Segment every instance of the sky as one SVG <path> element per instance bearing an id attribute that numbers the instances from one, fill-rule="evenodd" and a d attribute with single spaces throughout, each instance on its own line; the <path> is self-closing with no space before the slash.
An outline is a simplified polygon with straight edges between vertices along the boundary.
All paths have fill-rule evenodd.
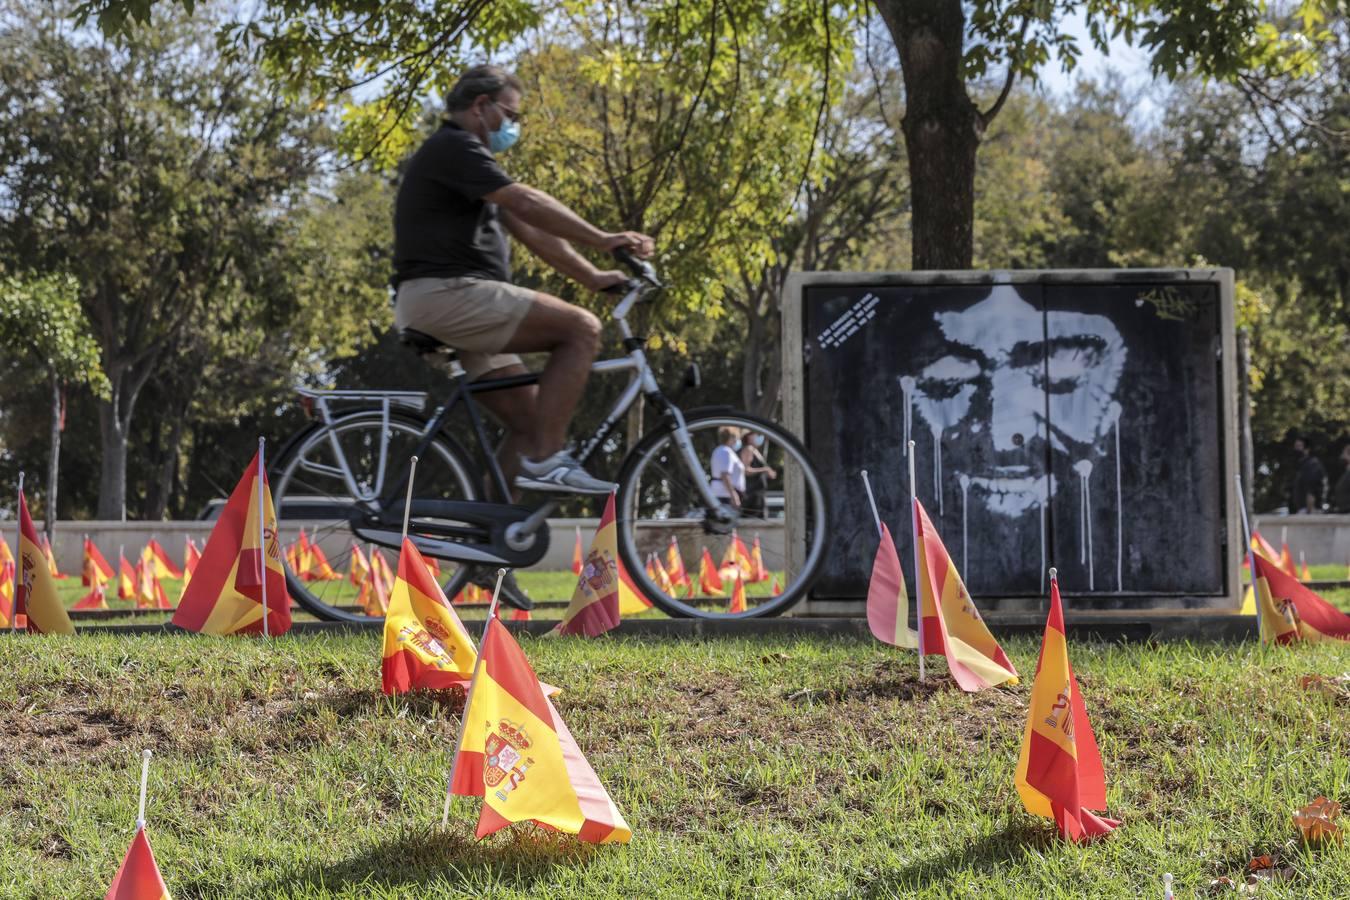
<path id="1" fill-rule="evenodd" d="M 1149 58 L 1146 51 L 1129 45 L 1120 37 L 1111 42 L 1108 53 L 1101 52 L 1091 43 L 1082 14 L 1077 11 L 1066 18 L 1064 25 L 1066 31 L 1075 36 L 1082 52 L 1076 67 L 1072 72 L 1065 72 L 1059 62 L 1053 60 L 1044 67 L 1040 74 L 1042 87 L 1052 96 L 1067 97 L 1081 80 L 1103 80 L 1113 72 L 1122 79 L 1126 94 L 1139 94 L 1140 102 L 1133 114 L 1142 121 L 1153 121 L 1162 110 L 1160 106 L 1162 86 L 1156 84 L 1149 70 Z"/>

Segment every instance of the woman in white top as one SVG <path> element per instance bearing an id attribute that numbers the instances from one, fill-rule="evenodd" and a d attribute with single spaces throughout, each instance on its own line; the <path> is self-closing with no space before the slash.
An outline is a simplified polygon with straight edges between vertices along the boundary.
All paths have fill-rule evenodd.
<path id="1" fill-rule="evenodd" d="M 745 466 L 740 457 L 741 441 L 740 429 L 729 426 L 723 426 L 718 429 L 719 445 L 713 452 L 711 458 L 711 489 L 714 496 L 729 502 L 733 507 L 739 507 L 746 488 Z"/>

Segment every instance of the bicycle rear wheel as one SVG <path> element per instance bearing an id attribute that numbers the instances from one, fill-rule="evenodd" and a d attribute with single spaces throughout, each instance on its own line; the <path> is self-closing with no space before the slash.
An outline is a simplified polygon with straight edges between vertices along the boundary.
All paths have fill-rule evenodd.
<path id="1" fill-rule="evenodd" d="M 706 470 L 691 475 L 671 430 L 656 431 L 643 438 L 625 460 L 620 476 L 617 514 L 618 550 L 626 572 L 650 601 L 673 617 L 742 618 L 777 615 L 801 600 L 809 590 L 823 559 L 827 504 L 824 489 L 802 445 L 790 433 L 768 420 L 737 411 L 695 410 L 684 415 L 697 458 L 705 468 L 719 442 L 719 430 L 728 427 L 766 436 L 760 451 L 774 471 L 758 508 L 751 514 L 748 505 L 730 529 L 714 524 L 705 515 L 704 502 L 693 478 L 709 478 Z M 744 608 L 735 608 L 738 579 Z M 679 583 L 681 570 L 688 583 Z"/>
<path id="2" fill-rule="evenodd" d="M 271 467 L 270 477 L 283 542 L 296 542 L 302 528 L 309 543 L 318 545 L 333 574 L 325 574 L 318 565 L 298 573 L 288 560 L 286 567 L 289 592 L 300 606 L 324 620 L 365 621 L 382 618 L 378 601 L 368 595 L 365 605 L 358 605 L 361 593 L 351 574 L 356 547 L 373 563 L 373 556 L 380 555 L 393 571 L 398 568 L 398 547 L 381 547 L 368 543 L 354 533 L 346 511 L 369 500 L 394 478 L 405 482 L 408 462 L 426 429 L 425 421 L 405 413 L 391 412 L 387 420 L 379 410 L 363 410 L 338 418 L 331 428 L 318 426 L 294 440 Z M 413 496 L 452 500 L 476 500 L 478 479 L 475 468 L 460 446 L 444 435 L 436 435 L 418 462 Z M 469 579 L 469 567 L 453 562 L 439 562 L 441 583 L 447 596 L 453 598 Z M 339 454 L 351 471 L 357 497 L 346 480 Z"/>

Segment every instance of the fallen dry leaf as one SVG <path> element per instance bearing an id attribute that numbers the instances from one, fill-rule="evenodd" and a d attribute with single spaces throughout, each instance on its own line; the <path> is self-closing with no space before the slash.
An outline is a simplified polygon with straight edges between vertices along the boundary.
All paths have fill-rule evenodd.
<path id="1" fill-rule="evenodd" d="M 1329 800 L 1324 796 L 1319 796 L 1309 804 L 1294 813 L 1293 821 L 1304 841 L 1312 843 L 1335 840 L 1338 844 L 1342 839 L 1341 829 L 1336 821 L 1342 808 L 1338 802 Z"/>
<path id="2" fill-rule="evenodd" d="M 1333 699 L 1344 702 L 1350 702 L 1350 674 L 1332 677 L 1318 674 L 1300 676 L 1299 682 L 1302 689 L 1321 693 Z"/>

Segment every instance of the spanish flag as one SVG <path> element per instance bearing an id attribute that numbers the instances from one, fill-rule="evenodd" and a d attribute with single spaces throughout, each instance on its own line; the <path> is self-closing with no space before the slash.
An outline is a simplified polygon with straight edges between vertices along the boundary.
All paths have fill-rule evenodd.
<path id="1" fill-rule="evenodd" d="M 142 558 L 151 564 L 156 578 L 182 578 L 183 572 L 172 563 L 168 556 L 167 552 L 159 542 L 152 538 L 148 543 L 143 551 Z"/>
<path id="2" fill-rule="evenodd" d="M 620 624 L 620 566 L 617 553 L 617 535 L 615 523 L 615 497 L 612 492 L 607 501 L 596 533 L 569 605 L 555 629 L 556 633 L 566 635 L 576 634 L 593 637 L 611 630 Z"/>
<path id="3" fill-rule="evenodd" d="M 397 573 L 385 618 L 382 669 L 382 686 L 385 694 L 403 693 L 415 689 L 446 689 L 456 686 L 466 687 L 471 680 L 476 654 L 472 641 L 416 547 L 406 538 L 403 544 Z"/>
<path id="4" fill-rule="evenodd" d="M 583 554 L 584 554 L 581 533 L 578 525 L 575 529 L 575 537 L 573 557 L 571 567 L 572 573 L 577 576 L 581 575 L 584 563 Z"/>
<path id="5" fill-rule="evenodd" d="M 3 535 L 0 535 L 0 567 L 2 567 L 7 563 L 14 563 L 14 558 L 9 546 Z"/>
<path id="6" fill-rule="evenodd" d="M 704 547 L 700 558 L 698 578 L 698 589 L 704 596 L 724 596 L 725 588 L 719 571 L 706 547 Z"/>
<path id="7" fill-rule="evenodd" d="M 647 573 L 649 578 L 668 596 L 674 596 L 676 588 L 664 567 L 658 554 L 653 553 L 648 556 Z"/>
<path id="8" fill-rule="evenodd" d="M 184 576 L 184 587 L 189 582 L 201 558 L 201 553 L 194 540 L 190 537 L 185 537 L 185 543 L 184 564 L 183 568 Z"/>
<path id="9" fill-rule="evenodd" d="M 73 634 L 75 630 L 59 597 L 54 583 L 54 579 L 43 552 L 22 491 L 19 496 L 20 530 L 15 598 L 13 614 L 19 625 L 31 633 L 50 633 Z"/>
<path id="10" fill-rule="evenodd" d="M 53 578 L 59 580 L 65 580 L 69 576 L 60 572 L 50 543 L 45 534 L 39 534 L 39 547 L 47 565 L 50 573 Z"/>
<path id="11" fill-rule="evenodd" d="M 291 626 L 289 603 L 277 534 L 277 521 L 265 473 L 261 469 L 259 457 L 255 456 L 229 498 L 207 541 L 197 569 L 171 622 L 188 630 L 213 634 L 261 634 L 263 630 L 263 576 L 266 580 L 266 598 L 269 634 L 276 635 L 286 632 Z M 265 549 L 259 545 L 260 521 L 265 529 Z M 259 479 L 262 484 L 262 510 L 259 509 Z"/>
<path id="12" fill-rule="evenodd" d="M 737 532 L 733 529 L 732 538 L 725 551 L 719 567 L 721 572 L 726 574 L 728 578 L 734 578 L 737 571 L 742 577 L 750 578 L 754 570 L 749 550 Z"/>
<path id="13" fill-rule="evenodd" d="M 12 559 L 0 565 L 0 627 L 7 628 L 12 627 L 14 591 L 14 577 L 15 567 Z"/>
<path id="14" fill-rule="evenodd" d="M 1092 810 L 1104 810 L 1106 805 L 1104 769 L 1084 703 L 1068 657 L 1062 609 L 1057 580 L 1051 579 L 1050 608 L 1031 696 L 1015 784 L 1027 812 L 1053 820 L 1063 836 L 1077 843 L 1110 833 L 1120 822 L 1093 814 Z"/>
<path id="15" fill-rule="evenodd" d="M 365 577 L 361 584 L 356 602 L 357 606 L 361 607 L 366 615 L 374 617 L 384 616 L 388 610 L 391 592 L 394 586 L 394 578 L 382 551 L 377 548 L 372 548 Z"/>
<path id="16" fill-rule="evenodd" d="M 870 630 L 878 640 L 897 647 L 918 649 L 918 636 L 908 626 L 909 601 L 898 554 L 887 526 L 882 522 L 879 546 L 874 561 L 867 596 L 867 617 Z"/>
<path id="17" fill-rule="evenodd" d="M 121 600 L 134 600 L 136 595 L 136 572 L 123 553 L 119 555 L 118 588 L 117 598 Z"/>
<path id="18" fill-rule="evenodd" d="M 1284 572 L 1292 577 L 1297 578 L 1298 573 L 1295 566 L 1290 548 L 1287 542 L 1283 540 L 1278 561 L 1281 568 Z"/>
<path id="19" fill-rule="evenodd" d="M 91 539 L 86 535 L 84 539 L 83 549 L 82 584 L 89 587 L 97 587 L 108 583 L 113 577 L 114 573 L 111 565 L 101 553 Z"/>
<path id="20" fill-rule="evenodd" d="M 1006 682 L 1016 684 L 1017 673 L 1007 656 L 989 631 L 921 503 L 915 498 L 914 503 L 915 528 L 919 549 L 918 587 L 920 591 L 922 643 L 924 655 L 945 655 L 953 678 L 964 691 L 973 692 Z"/>
<path id="21" fill-rule="evenodd" d="M 619 612 L 621 617 L 635 615 L 651 608 L 652 604 L 638 586 L 623 564 L 622 560 L 616 557 L 619 579 Z"/>
<path id="22" fill-rule="evenodd" d="M 354 540 L 349 560 L 349 570 L 348 579 L 352 585 L 360 587 L 367 577 L 370 570 L 370 563 L 358 544 Z"/>
<path id="23" fill-rule="evenodd" d="M 124 859 L 106 895 L 105 900 L 169 900 L 169 893 L 160 873 L 142 825 L 137 831 Z"/>
<path id="24" fill-rule="evenodd" d="M 677 586 L 688 586 L 692 583 L 686 570 L 678 544 L 676 536 L 672 534 L 668 545 L 664 567 L 673 585 Z"/>
<path id="25" fill-rule="evenodd" d="M 738 570 L 731 595 L 727 612 L 731 614 L 743 613 L 747 610 L 745 589 L 744 584 L 744 579 Z"/>
<path id="26" fill-rule="evenodd" d="M 1260 633 L 1263 643 L 1291 643 L 1295 641 L 1350 640 L 1350 617 L 1330 604 L 1275 564 L 1255 555 L 1256 592 L 1260 611 Z"/>
<path id="27" fill-rule="evenodd" d="M 334 570 L 318 543 L 310 541 L 302 528 L 299 535 L 299 547 L 296 558 L 297 563 L 296 572 L 304 581 L 311 581 L 320 580 L 324 581 L 341 580 L 342 576 Z"/>
<path id="28" fill-rule="evenodd" d="M 105 610 L 110 608 L 106 603 L 105 592 L 103 586 L 95 586 L 87 594 L 71 606 L 72 611 L 77 610 L 81 611 L 90 610 Z"/>
<path id="29" fill-rule="evenodd" d="M 136 568 L 137 588 L 136 597 L 138 609 L 168 609 L 172 608 L 169 604 L 163 587 L 156 572 L 156 565 L 152 559 L 145 557 L 138 563 Z"/>
<path id="30" fill-rule="evenodd" d="M 476 836 L 481 839 L 515 822 L 532 821 L 542 826 L 578 836 L 581 840 L 596 843 L 628 843 L 632 833 L 554 708 L 520 648 L 500 620 L 494 617 L 489 623 L 473 677 L 451 778 L 451 794 L 483 798 Z"/>
<path id="31" fill-rule="evenodd" d="M 760 539 L 757 534 L 753 542 L 750 559 L 752 568 L 751 580 L 755 582 L 762 582 L 770 580 L 770 574 L 765 568 L 762 557 L 762 549 Z"/>

